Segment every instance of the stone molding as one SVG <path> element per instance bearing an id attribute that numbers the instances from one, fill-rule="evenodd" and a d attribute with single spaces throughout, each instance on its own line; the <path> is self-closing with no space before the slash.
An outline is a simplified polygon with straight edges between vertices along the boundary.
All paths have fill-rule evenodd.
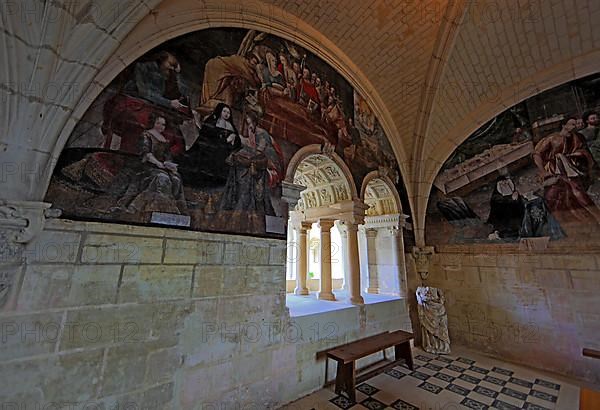
<path id="1" fill-rule="evenodd" d="M 372 216 L 366 216 L 365 219 L 365 225 L 364 223 L 366 229 L 389 228 L 398 229 L 406 227 L 406 221 L 409 215 L 401 214 L 386 214 L 388 215 Z"/>
<path id="2" fill-rule="evenodd" d="M 304 220 L 317 222 L 320 219 L 327 219 L 338 220 L 348 224 L 353 224 L 360 225 L 364 223 L 365 217 L 365 212 L 369 207 L 360 200 L 361 199 L 355 198 L 353 200 L 349 200 L 326 206 L 314 208 L 310 208 L 303 211 Z"/>
<path id="3" fill-rule="evenodd" d="M 495 255 L 518 254 L 527 254 L 550 255 L 555 254 L 559 255 L 568 254 L 591 254 L 595 255 L 600 254 L 600 241 L 594 240 L 583 242 L 568 242 L 562 241 L 549 241 L 545 250 L 526 249 L 519 242 L 513 243 L 481 243 L 459 244 L 447 244 L 435 245 L 436 253 L 453 254 L 470 254 L 474 255 L 481 254 Z"/>

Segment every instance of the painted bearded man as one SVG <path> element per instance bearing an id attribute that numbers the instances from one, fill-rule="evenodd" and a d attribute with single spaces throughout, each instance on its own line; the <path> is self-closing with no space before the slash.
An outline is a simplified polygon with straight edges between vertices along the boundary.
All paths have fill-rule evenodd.
<path id="1" fill-rule="evenodd" d="M 533 159 L 537 167 L 544 186 L 544 197 L 551 211 L 560 213 L 566 216 L 571 216 L 580 221 L 586 221 L 591 217 L 600 224 L 600 211 L 586 192 L 589 186 L 591 172 L 594 165 L 594 161 L 583 137 L 576 132 L 577 122 L 575 118 L 567 118 L 564 122 L 561 131 L 550 134 L 538 142 L 534 150 Z"/>

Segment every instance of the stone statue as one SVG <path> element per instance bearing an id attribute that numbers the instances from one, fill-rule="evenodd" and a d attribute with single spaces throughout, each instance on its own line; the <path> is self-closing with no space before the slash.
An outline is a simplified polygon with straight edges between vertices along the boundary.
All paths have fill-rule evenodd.
<path id="1" fill-rule="evenodd" d="M 416 295 L 418 306 L 418 313 L 421 326 L 422 338 L 422 346 L 425 351 L 435 354 L 446 354 L 450 353 L 450 341 L 448 333 L 448 329 L 447 316 L 444 304 L 445 300 L 442 290 L 437 288 L 425 286 L 421 286 L 417 288 Z"/>

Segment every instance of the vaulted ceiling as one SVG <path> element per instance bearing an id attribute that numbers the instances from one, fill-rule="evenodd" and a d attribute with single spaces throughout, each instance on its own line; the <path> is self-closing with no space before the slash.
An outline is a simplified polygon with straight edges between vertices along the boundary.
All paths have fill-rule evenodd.
<path id="1" fill-rule="evenodd" d="M 600 64 L 600 2 L 595 0 L 272 0 L 141 0 L 121 3 L 109 0 L 91 2 L 39 2 L 35 13 L 15 8 L 3 14 L 0 85 L 4 97 L 0 114 L 0 154 L 26 170 L 16 171 L 19 178 L 8 183 L 0 179 L 3 198 L 25 200 L 42 200 L 52 168 L 72 128 L 101 90 L 128 64 L 156 45 L 183 33 L 212 26 L 231 26 L 261 29 L 295 41 L 321 57 L 339 71 L 368 100 L 386 131 L 399 162 L 411 205 L 418 244 L 424 244 L 425 211 L 433 179 L 443 163 L 457 146 L 483 123 L 517 102 L 561 83 L 598 71 Z"/>

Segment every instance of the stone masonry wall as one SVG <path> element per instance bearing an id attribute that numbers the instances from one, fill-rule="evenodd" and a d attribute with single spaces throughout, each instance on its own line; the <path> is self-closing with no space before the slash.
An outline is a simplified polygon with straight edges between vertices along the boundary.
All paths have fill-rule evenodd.
<path id="1" fill-rule="evenodd" d="M 437 246 L 427 284 L 445 290 L 451 343 L 465 345 L 502 359 L 552 371 L 600 385 L 600 361 L 583 357 L 581 353 L 584 347 L 600 349 L 600 251 L 592 244 L 582 244 L 574 248 L 566 248 L 552 242 L 544 252 L 524 252 L 515 245 Z"/>
<path id="2" fill-rule="evenodd" d="M 410 330 L 406 305 L 401 300 L 292 319 L 285 305 L 285 241 L 164 229 L 56 220 L 47 222 L 46 228 L 25 250 L 25 273 L 15 310 L 0 313 L 0 402 L 3 409 L 67 408 L 72 409 L 210 409 L 249 408 L 273 408 L 320 388 L 324 381 L 325 361 L 316 359 L 316 352 L 377 332 L 402 328 Z"/>

